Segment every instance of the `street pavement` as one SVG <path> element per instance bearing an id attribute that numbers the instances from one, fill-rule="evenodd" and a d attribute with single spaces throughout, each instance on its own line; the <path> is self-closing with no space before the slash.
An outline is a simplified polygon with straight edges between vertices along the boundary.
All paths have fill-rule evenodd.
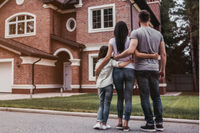
<path id="1" fill-rule="evenodd" d="M 111 129 L 105 130 L 97 130 L 93 129 L 93 127 L 96 122 L 96 118 L 88 117 L 67 116 L 59 115 L 40 114 L 34 113 L 26 113 L 14 112 L 0 111 L 0 133 L 121 133 L 124 131 L 115 129 L 115 125 L 117 124 L 117 119 L 109 119 L 107 124 L 111 125 Z M 165 131 L 162 133 L 199 133 L 199 125 L 197 124 L 174 123 L 170 122 L 166 122 L 162 125 L 164 125 Z M 129 123 L 130 129 L 131 127 L 130 133 L 141 133 L 144 131 L 140 131 L 139 127 L 143 125 L 145 125 L 145 121 L 131 120 Z"/>

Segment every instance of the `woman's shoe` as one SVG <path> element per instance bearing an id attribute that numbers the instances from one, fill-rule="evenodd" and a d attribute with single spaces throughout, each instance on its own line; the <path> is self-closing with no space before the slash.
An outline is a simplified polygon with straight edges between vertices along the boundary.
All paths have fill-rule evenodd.
<path id="1" fill-rule="evenodd" d="M 102 125 L 98 123 L 92 128 L 97 129 L 102 129 Z"/>
<path id="2" fill-rule="evenodd" d="M 126 126 L 124 126 L 123 129 L 125 131 L 129 131 L 130 129 L 130 127 Z"/>
<path id="3" fill-rule="evenodd" d="M 104 129 L 110 129 L 112 127 L 109 125 L 104 126 L 106 125 L 102 125 L 102 129 L 106 130 Z"/>
<path id="4" fill-rule="evenodd" d="M 120 124 L 116 125 L 116 127 L 117 129 L 122 130 L 123 128 L 122 124 Z"/>

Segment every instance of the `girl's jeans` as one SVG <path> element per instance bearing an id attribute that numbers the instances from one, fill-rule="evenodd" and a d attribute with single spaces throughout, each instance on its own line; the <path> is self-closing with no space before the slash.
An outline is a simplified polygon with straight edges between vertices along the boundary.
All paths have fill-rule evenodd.
<path id="1" fill-rule="evenodd" d="M 118 95 L 117 108 L 118 114 L 118 118 L 123 118 L 123 104 L 125 98 L 125 117 L 124 119 L 128 121 L 130 120 L 130 117 L 132 109 L 132 102 L 133 88 L 135 80 L 135 70 L 130 68 L 114 68 L 113 71 L 113 79 L 116 89 Z M 124 82 L 125 84 L 125 89 L 124 86 Z"/>
<path id="2" fill-rule="evenodd" d="M 103 88 L 99 88 L 99 94 L 100 104 L 98 112 L 97 121 L 102 123 L 107 124 L 107 122 L 109 114 L 110 108 L 110 104 L 112 99 L 113 93 L 113 85 L 111 85 L 113 84 L 109 85 Z"/>

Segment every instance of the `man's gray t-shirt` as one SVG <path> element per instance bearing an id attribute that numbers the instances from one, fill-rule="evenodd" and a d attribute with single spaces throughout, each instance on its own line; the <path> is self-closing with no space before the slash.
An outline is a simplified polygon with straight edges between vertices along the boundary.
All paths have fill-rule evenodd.
<path id="1" fill-rule="evenodd" d="M 139 52 L 148 54 L 159 53 L 160 49 L 160 44 L 163 40 L 164 41 L 162 34 L 158 31 L 150 27 L 141 27 L 136 30 L 132 31 L 131 35 L 130 36 L 131 39 L 136 39 L 138 40 L 138 44 L 137 49 Z M 136 57 L 136 63 L 135 61 L 136 67 L 135 65 L 135 70 L 142 70 L 155 71 L 159 71 L 159 64 L 158 60 L 150 58 L 140 58 Z"/>

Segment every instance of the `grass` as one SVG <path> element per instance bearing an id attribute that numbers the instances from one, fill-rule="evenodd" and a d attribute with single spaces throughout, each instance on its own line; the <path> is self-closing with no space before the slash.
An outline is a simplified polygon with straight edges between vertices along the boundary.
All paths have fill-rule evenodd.
<path id="1" fill-rule="evenodd" d="M 83 95 L 67 97 L 61 97 L 32 99 L 16 100 L 8 100 L 0 101 L 0 107 L 9 107 L 22 108 L 39 109 L 52 110 L 65 111 L 80 112 L 84 112 L 97 113 L 99 104 L 99 99 L 97 94 L 87 94 Z M 163 117 L 168 118 L 190 119 L 193 119 L 198 120 L 199 118 L 199 96 L 191 96 L 185 95 L 187 96 L 161 96 L 163 108 Z M 143 112 L 141 108 L 139 96 L 133 96 L 132 103 L 132 115 L 139 116 L 143 116 Z M 112 114 L 117 114 L 117 95 L 115 94 L 114 93 L 111 105 L 110 112 Z"/>
<path id="2" fill-rule="evenodd" d="M 182 92 L 181 95 L 188 95 L 193 96 L 191 95 L 195 96 L 199 96 L 199 93 L 197 93 L 193 91 L 188 91 L 190 92 Z"/>

